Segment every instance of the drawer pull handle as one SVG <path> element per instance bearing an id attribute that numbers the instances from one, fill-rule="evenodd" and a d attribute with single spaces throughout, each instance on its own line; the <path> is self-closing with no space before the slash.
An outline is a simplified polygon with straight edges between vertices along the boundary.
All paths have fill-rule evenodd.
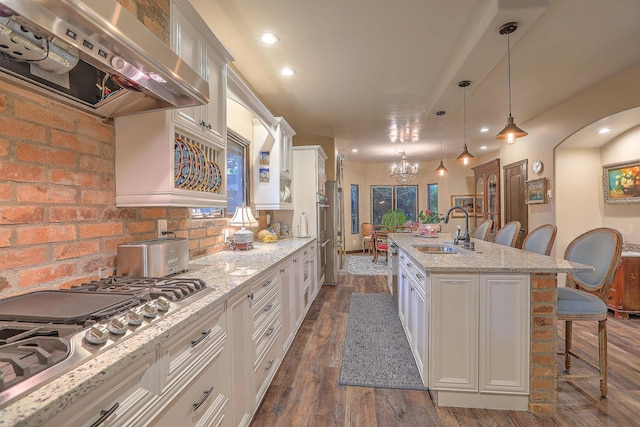
<path id="1" fill-rule="evenodd" d="M 283 267 L 281 270 L 280 268 L 280 273 L 283 274 L 284 274 L 285 270 Z"/>
<path id="2" fill-rule="evenodd" d="M 403 279 L 406 279 L 406 275 L 404 274 L 401 275 Z"/>
<path id="3" fill-rule="evenodd" d="M 213 387 L 211 387 L 203 393 L 203 396 L 200 401 L 197 402 L 193 404 L 193 411 L 196 411 L 207 399 L 211 394 L 213 390 Z"/>
<path id="4" fill-rule="evenodd" d="M 425 277 L 420 274 L 418 273 L 417 272 L 416 277 L 421 280 L 422 279 Z"/>
<path id="5" fill-rule="evenodd" d="M 274 362 L 274 360 L 270 360 L 265 368 L 265 371 L 267 371 L 273 366 Z"/>
<path id="6" fill-rule="evenodd" d="M 200 337 L 199 337 L 196 339 L 191 341 L 191 347 L 195 347 L 196 346 L 201 342 L 210 334 L 212 330 L 210 328 L 209 330 L 205 331 L 202 332 Z"/>
<path id="7" fill-rule="evenodd" d="M 297 263 L 297 259 L 294 259 L 293 262 L 295 265 Z"/>
<path id="8" fill-rule="evenodd" d="M 269 305 L 265 307 L 263 311 L 266 312 L 267 312 L 273 307 L 273 303 L 269 304 Z"/>
<path id="9" fill-rule="evenodd" d="M 266 332 L 265 335 L 266 336 L 270 336 L 274 331 L 274 327 L 269 328 Z"/>
<path id="10" fill-rule="evenodd" d="M 263 287 L 265 287 L 269 286 L 272 282 L 272 280 L 268 280 L 268 281 L 264 283 Z"/>
<path id="11" fill-rule="evenodd" d="M 112 415 L 120 405 L 117 401 L 112 407 L 107 410 L 101 410 L 99 419 L 94 422 L 94 423 L 89 426 L 91 427 L 96 427 L 100 425 L 106 421 L 108 417 Z"/>

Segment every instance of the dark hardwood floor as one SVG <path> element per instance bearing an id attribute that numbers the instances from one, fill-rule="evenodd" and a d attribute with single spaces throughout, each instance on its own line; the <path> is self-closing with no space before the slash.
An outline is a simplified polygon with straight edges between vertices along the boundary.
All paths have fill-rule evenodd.
<path id="1" fill-rule="evenodd" d="M 428 392 L 420 391 L 342 386 L 338 383 L 351 292 L 387 293 L 386 277 L 341 275 L 336 287 L 323 287 L 310 309 L 259 408 L 251 425 L 256 427 L 271 426 L 337 426 L 372 427 L 407 426 L 640 426 L 640 319 L 621 320 L 610 317 L 608 322 L 609 340 L 609 395 L 605 400 L 599 397 L 598 379 L 594 378 L 573 382 L 559 383 L 559 410 L 554 416 L 535 416 L 526 412 L 436 407 Z M 574 349 L 587 353 L 594 361 L 597 355 L 596 327 L 589 322 L 574 322 Z M 559 338 L 565 333 L 560 329 Z M 577 370 L 579 362 L 573 362 Z"/>

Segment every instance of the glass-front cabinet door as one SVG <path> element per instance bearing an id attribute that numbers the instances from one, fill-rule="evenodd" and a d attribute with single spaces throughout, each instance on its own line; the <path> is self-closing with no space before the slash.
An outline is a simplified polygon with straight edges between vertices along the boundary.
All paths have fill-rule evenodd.
<path id="1" fill-rule="evenodd" d="M 475 213 L 474 230 L 482 222 L 488 219 L 493 220 L 492 232 L 494 232 L 502 226 L 501 222 L 500 191 L 500 159 L 495 159 L 491 161 L 473 168 L 475 183 Z"/>

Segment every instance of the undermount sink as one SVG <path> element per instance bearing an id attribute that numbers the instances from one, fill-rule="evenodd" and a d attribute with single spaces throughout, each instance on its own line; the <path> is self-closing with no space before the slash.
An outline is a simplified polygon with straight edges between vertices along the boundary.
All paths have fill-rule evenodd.
<path id="1" fill-rule="evenodd" d="M 421 244 L 419 245 L 412 245 L 415 249 L 421 252 L 431 254 L 461 254 L 466 252 L 456 247 L 451 245 L 433 244 Z"/>

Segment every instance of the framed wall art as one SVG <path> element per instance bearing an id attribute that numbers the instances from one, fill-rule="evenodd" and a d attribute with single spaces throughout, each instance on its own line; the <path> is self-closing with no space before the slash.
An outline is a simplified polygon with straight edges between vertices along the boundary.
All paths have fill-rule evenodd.
<path id="1" fill-rule="evenodd" d="M 636 160 L 611 164 L 603 166 L 603 179 L 604 199 L 607 204 L 640 203 L 640 159 Z"/>
<path id="2" fill-rule="evenodd" d="M 259 171 L 259 182 L 264 183 L 269 183 L 270 181 L 270 173 L 269 168 L 260 168 Z"/>
<path id="3" fill-rule="evenodd" d="M 270 163 L 270 152 L 266 151 L 262 151 L 260 152 L 259 163 L 260 165 L 264 165 L 268 166 Z"/>
<path id="4" fill-rule="evenodd" d="M 542 204 L 547 203 L 547 182 L 546 178 L 539 178 L 539 179 L 527 181 L 526 184 L 526 204 Z"/>
<path id="5" fill-rule="evenodd" d="M 457 206 L 463 208 L 468 211 L 469 215 L 473 215 L 475 211 L 474 208 L 475 205 L 474 200 L 474 195 L 451 195 L 451 207 Z M 459 210 L 455 210 L 451 212 L 451 217 L 458 218 L 465 216 L 463 212 Z"/>

